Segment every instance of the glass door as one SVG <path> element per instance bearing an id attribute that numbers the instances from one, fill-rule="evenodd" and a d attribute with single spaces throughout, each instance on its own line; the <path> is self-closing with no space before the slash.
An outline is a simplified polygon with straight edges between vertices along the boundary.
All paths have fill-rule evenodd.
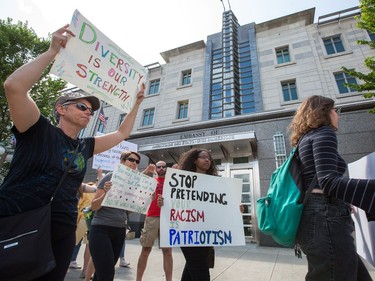
<path id="1" fill-rule="evenodd" d="M 243 219 L 245 237 L 247 242 L 255 242 L 255 238 L 254 236 L 252 218 L 253 218 L 254 210 L 255 203 L 253 202 L 254 196 L 253 197 L 254 192 L 253 181 L 253 169 L 245 169 L 241 170 L 231 170 L 231 178 L 238 178 L 242 179 L 242 197 L 241 201 L 244 208 L 242 215 Z"/>

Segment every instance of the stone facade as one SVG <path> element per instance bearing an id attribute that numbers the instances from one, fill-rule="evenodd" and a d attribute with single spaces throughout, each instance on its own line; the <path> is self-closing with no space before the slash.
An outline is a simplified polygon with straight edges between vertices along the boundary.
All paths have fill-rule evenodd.
<path id="1" fill-rule="evenodd" d="M 315 9 L 310 9 L 259 24 L 251 23 L 239 27 L 239 36 L 241 40 L 247 40 L 251 51 L 254 82 L 253 88 L 256 106 L 254 113 L 213 120 L 209 118 L 210 75 L 213 47 L 220 42 L 221 33 L 208 35 L 207 43 L 200 41 L 183 46 L 161 53 L 166 63 L 150 65 L 146 93 L 146 97 L 139 110 L 131 136 L 130 141 L 136 143 L 143 158 L 139 169 L 145 168 L 148 163 L 164 160 L 170 165 L 177 161 L 180 154 L 194 146 L 200 146 L 210 149 L 222 174 L 229 177 L 238 174 L 247 175 L 250 180 L 250 191 L 243 195 L 249 208 L 246 230 L 247 240 L 265 246 L 275 245 L 271 238 L 258 232 L 255 208 L 256 200 L 267 193 L 270 176 L 277 166 L 274 147 L 274 136 L 279 133 L 285 135 L 286 156 L 290 151 L 287 128 L 295 110 L 304 99 L 312 95 L 324 95 L 335 100 L 337 106 L 342 107 L 342 111 L 338 133 L 339 151 L 346 161 L 353 162 L 375 150 L 375 116 L 367 112 L 375 106 L 375 101 L 364 99 L 362 94 L 355 92 L 340 94 L 334 74 L 340 72 L 342 65 L 365 73 L 364 59 L 375 54 L 368 46 L 357 45 L 356 40 L 369 39 L 367 32 L 357 28 L 354 16 L 359 11 L 354 9 L 345 15 L 339 11 L 327 21 L 325 16 L 319 18 L 318 22 L 314 22 Z M 332 55 L 327 54 L 323 39 L 337 35 L 341 38 L 345 51 Z M 114 131 L 119 126 L 121 112 L 109 106 L 105 106 L 104 111 L 109 120 L 105 132 Z M 290 101 L 283 101 L 282 83 L 286 81 L 295 81 L 298 99 Z M 277 62 L 276 50 L 286 47 L 289 51 L 290 61 L 282 64 Z M 154 119 L 152 125 L 142 126 L 143 111 L 154 107 Z M 179 102 L 188 102 L 188 113 L 186 118 L 177 119 Z M 150 81 L 160 80 L 160 87 L 157 93 L 148 96 Z M 143 217 L 133 215 L 132 222 L 136 228 L 141 227 Z M 96 130 L 97 124 L 96 117 L 84 134 L 89 135 Z M 187 85 L 180 84 L 185 73 L 191 73 L 191 82 Z M 94 171 L 90 171 L 87 178 L 93 177 Z"/>

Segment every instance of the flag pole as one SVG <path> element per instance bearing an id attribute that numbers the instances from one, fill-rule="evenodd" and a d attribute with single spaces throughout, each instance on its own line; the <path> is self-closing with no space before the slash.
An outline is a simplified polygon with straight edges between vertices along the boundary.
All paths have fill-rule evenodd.
<path id="1" fill-rule="evenodd" d="M 223 6 L 224 11 L 225 13 L 225 7 L 223 1 L 224 0 L 220 0 Z"/>

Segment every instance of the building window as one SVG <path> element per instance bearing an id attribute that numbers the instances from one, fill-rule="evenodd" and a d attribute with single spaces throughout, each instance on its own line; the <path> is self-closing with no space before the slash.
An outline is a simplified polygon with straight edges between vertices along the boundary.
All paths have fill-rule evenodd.
<path id="1" fill-rule="evenodd" d="M 284 102 L 290 102 L 288 101 L 298 100 L 297 90 L 296 88 L 296 84 L 295 80 L 291 81 L 281 82 L 283 96 Z"/>
<path id="2" fill-rule="evenodd" d="M 187 118 L 188 114 L 188 103 L 189 105 L 188 101 L 180 101 L 179 103 L 178 101 L 178 106 L 177 119 L 183 119 Z"/>
<path id="3" fill-rule="evenodd" d="M 357 86 L 357 82 L 356 79 L 352 77 L 348 74 L 344 72 L 336 72 L 338 73 L 334 73 L 335 80 L 337 84 L 339 91 L 340 94 L 343 94 L 351 92 L 355 92 L 358 90 L 349 87 L 347 84 L 356 84 Z"/>
<path id="4" fill-rule="evenodd" d="M 119 127 L 121 125 L 125 118 L 127 114 L 125 112 L 124 114 L 120 114 L 119 119 Z"/>
<path id="5" fill-rule="evenodd" d="M 286 152 L 284 135 L 281 133 L 276 133 L 273 137 L 274 146 L 275 154 L 276 166 L 277 168 L 281 166 L 285 161 L 287 158 Z"/>
<path id="6" fill-rule="evenodd" d="M 160 81 L 160 79 L 158 79 L 156 80 L 150 81 L 150 85 L 148 93 L 148 95 L 151 95 L 159 93 Z"/>
<path id="7" fill-rule="evenodd" d="M 187 71 L 183 71 L 182 74 L 182 78 L 181 85 L 190 85 L 191 83 L 191 70 L 185 70 Z"/>
<path id="8" fill-rule="evenodd" d="M 277 64 L 281 64 L 285 63 L 290 62 L 290 60 L 289 47 L 287 46 L 279 48 L 276 49 Z"/>
<path id="9" fill-rule="evenodd" d="M 143 127 L 145 126 L 149 126 L 153 125 L 154 115 L 155 108 L 149 108 L 151 109 L 146 109 L 143 111 L 142 124 L 141 126 Z"/>
<path id="10" fill-rule="evenodd" d="M 85 136 L 86 128 L 82 128 L 84 129 L 81 129 L 78 135 L 78 138 L 84 138 Z"/>
<path id="11" fill-rule="evenodd" d="M 345 51 L 343 43 L 340 37 L 340 35 L 335 35 L 337 36 L 334 36 L 323 39 L 324 44 L 327 54 L 330 55 L 338 53 L 343 52 Z"/>
<path id="12" fill-rule="evenodd" d="M 104 123 L 103 122 L 99 122 L 97 130 L 97 132 L 101 133 L 105 133 L 105 129 L 106 127 Z"/>
<path id="13" fill-rule="evenodd" d="M 244 164 L 249 163 L 249 157 L 243 156 L 245 157 L 237 157 L 233 158 L 233 164 Z"/>

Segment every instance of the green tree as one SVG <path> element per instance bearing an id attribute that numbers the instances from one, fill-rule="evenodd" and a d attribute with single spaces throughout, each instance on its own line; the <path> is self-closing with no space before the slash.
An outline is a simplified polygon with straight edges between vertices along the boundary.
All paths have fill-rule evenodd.
<path id="1" fill-rule="evenodd" d="M 28 27 L 28 23 L 19 22 L 15 25 L 9 17 L 7 20 L 0 20 L 0 100 L 0 142 L 7 147 L 11 147 L 13 143 L 11 129 L 12 125 L 3 85 L 7 77 L 18 68 L 36 57 L 40 54 L 44 52 L 49 48 L 50 38 L 39 38 L 33 29 Z M 42 114 L 48 118 L 55 123 L 52 112 L 54 100 L 56 99 L 60 91 L 65 88 L 66 82 L 60 79 L 56 79 L 49 75 L 50 66 L 43 74 L 39 81 L 33 87 L 30 92 L 30 96 L 34 99 Z M 0 177 L 6 173 L 7 167 L 0 164 Z"/>
<path id="2" fill-rule="evenodd" d="M 363 81 L 364 83 L 356 85 L 357 84 L 350 84 L 349 86 L 359 92 L 365 92 L 364 95 L 365 98 L 371 98 L 375 96 L 375 93 L 370 91 L 375 90 L 375 56 L 365 58 L 364 62 L 365 66 L 369 69 L 369 73 L 365 74 L 354 70 L 350 70 L 345 67 L 341 67 L 346 73 Z M 358 19 L 357 27 L 368 31 L 370 35 L 374 38 L 375 34 L 375 0 L 360 0 L 360 4 L 359 6 L 361 10 L 360 16 L 357 17 Z M 358 40 L 357 43 L 361 45 L 368 45 L 371 49 L 375 49 L 375 40 Z M 375 114 L 375 108 L 370 111 Z"/>

